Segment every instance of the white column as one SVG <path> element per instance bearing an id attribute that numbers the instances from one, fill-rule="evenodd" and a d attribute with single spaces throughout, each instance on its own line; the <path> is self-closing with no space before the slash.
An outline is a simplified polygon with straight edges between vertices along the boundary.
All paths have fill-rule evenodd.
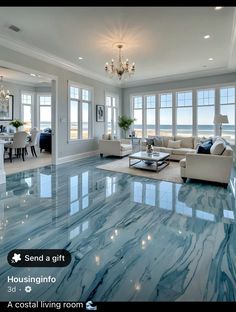
<path id="1" fill-rule="evenodd" d="M 4 166 L 4 158 L 3 160 L 4 154 L 4 145 L 5 141 L 1 140 L 0 141 L 0 184 L 2 184 L 6 183 L 6 176 Z"/>

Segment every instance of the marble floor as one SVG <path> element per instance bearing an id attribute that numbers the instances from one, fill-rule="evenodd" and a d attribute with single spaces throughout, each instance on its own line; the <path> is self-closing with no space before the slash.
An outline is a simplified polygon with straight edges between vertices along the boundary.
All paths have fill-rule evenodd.
<path id="1" fill-rule="evenodd" d="M 6 186 L 1 188 L 0 197 L 0 301 L 26 301 L 33 300 L 58 301 L 236 301 L 236 219 L 235 200 L 230 188 L 225 189 L 220 186 L 203 183 L 190 182 L 186 184 L 177 184 L 114 172 L 97 169 L 96 166 L 112 160 L 108 158 L 91 157 L 86 159 L 57 166 L 52 165 L 7 176 Z M 71 253 L 72 261 L 68 266 L 59 268 L 14 268 L 7 263 L 7 253 L 15 248 L 24 249 L 66 249 Z M 32 290 L 29 294 L 23 290 L 30 283 L 22 283 L 14 292 L 8 293 L 7 277 L 37 277 L 50 275 L 57 278 L 56 283 L 30 284 Z"/>

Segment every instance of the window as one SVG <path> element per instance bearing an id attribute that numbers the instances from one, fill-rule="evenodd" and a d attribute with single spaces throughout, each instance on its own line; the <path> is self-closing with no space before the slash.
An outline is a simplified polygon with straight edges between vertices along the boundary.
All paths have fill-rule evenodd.
<path id="1" fill-rule="evenodd" d="M 21 95 L 21 99 L 22 115 L 22 119 L 24 123 L 25 123 L 23 127 L 24 131 L 29 132 L 32 127 L 32 111 L 33 99 L 33 95 L 32 93 L 24 92 Z"/>
<path id="2" fill-rule="evenodd" d="M 107 95 L 106 98 L 106 115 L 105 113 L 106 119 L 106 132 L 107 134 L 111 134 L 112 137 L 117 137 L 118 116 L 118 97 L 116 96 Z"/>
<path id="3" fill-rule="evenodd" d="M 172 135 L 172 93 L 167 93 L 165 94 L 160 94 L 160 104 L 159 108 L 160 124 L 160 135 L 163 136 L 163 135 L 170 136 Z"/>
<path id="4" fill-rule="evenodd" d="M 88 139 L 92 137 L 92 91 L 88 88 L 82 88 L 78 85 L 70 83 L 69 86 L 69 105 L 70 113 L 69 115 L 70 119 L 69 126 L 70 124 L 69 133 L 69 139 L 72 140 L 84 139 Z"/>
<path id="5" fill-rule="evenodd" d="M 177 106 L 176 110 L 177 116 L 177 134 L 181 136 L 191 136 L 192 134 L 192 91 L 186 91 L 182 92 L 177 92 Z"/>
<path id="6" fill-rule="evenodd" d="M 42 130 L 46 128 L 51 128 L 51 96 L 49 95 L 39 95 L 39 120 L 40 130 Z"/>
<path id="7" fill-rule="evenodd" d="M 149 96 L 145 96 L 145 103 L 146 115 L 145 113 L 146 119 L 146 123 L 145 121 L 146 129 L 146 136 L 155 136 L 156 134 L 156 99 L 155 95 L 147 95 Z"/>
<path id="8" fill-rule="evenodd" d="M 215 113 L 215 90 L 213 89 L 205 89 L 203 90 L 198 90 L 197 93 L 197 132 L 198 136 L 204 136 L 208 137 L 214 135 L 214 126 L 213 122 Z"/>
<path id="9" fill-rule="evenodd" d="M 141 96 L 136 96 L 134 97 L 133 98 L 133 117 L 135 120 L 133 125 L 133 129 L 135 132 L 136 137 L 142 137 L 144 136 L 143 131 L 143 97 Z"/>
<path id="10" fill-rule="evenodd" d="M 231 143 L 235 143 L 235 87 L 226 87 L 220 89 L 220 113 L 223 115 L 227 115 L 228 117 L 229 123 L 227 124 L 223 124 L 222 127 L 222 135 L 225 139 Z"/>

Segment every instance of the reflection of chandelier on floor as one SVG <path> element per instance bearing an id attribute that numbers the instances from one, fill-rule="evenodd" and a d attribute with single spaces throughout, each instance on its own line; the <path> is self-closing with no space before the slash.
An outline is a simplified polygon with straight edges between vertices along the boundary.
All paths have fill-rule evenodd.
<path id="1" fill-rule="evenodd" d="M 1 80 L 0 93 L 0 102 L 3 103 L 8 102 L 10 94 L 10 91 L 4 87 L 2 83 L 3 79 L 3 76 L 1 76 Z"/>
<path id="2" fill-rule="evenodd" d="M 111 64 L 106 63 L 105 68 L 105 70 L 110 76 L 111 77 L 117 76 L 120 81 L 124 76 L 126 79 L 127 75 L 129 77 L 134 74 L 135 70 L 135 63 L 134 63 L 131 65 L 129 65 L 129 62 L 127 58 L 126 61 L 122 61 L 121 52 L 121 50 L 124 45 L 123 43 L 119 43 L 115 45 L 119 50 L 119 56 L 118 60 L 117 65 L 114 65 L 114 61 L 112 58 L 111 63 Z"/>

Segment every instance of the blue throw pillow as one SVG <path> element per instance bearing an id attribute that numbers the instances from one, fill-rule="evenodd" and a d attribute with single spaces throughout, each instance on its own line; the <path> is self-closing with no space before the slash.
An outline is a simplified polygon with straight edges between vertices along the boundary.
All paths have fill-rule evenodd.
<path id="1" fill-rule="evenodd" d="M 210 149 L 213 144 L 212 139 L 207 139 L 209 140 L 205 140 L 204 143 L 199 144 L 197 148 L 196 153 L 209 154 L 210 154 Z"/>

